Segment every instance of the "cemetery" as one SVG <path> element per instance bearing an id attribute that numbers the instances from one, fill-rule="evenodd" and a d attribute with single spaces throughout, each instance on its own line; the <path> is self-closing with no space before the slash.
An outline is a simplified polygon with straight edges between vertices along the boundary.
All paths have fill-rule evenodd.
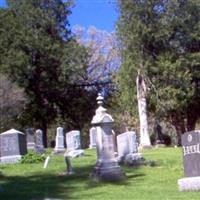
<path id="1" fill-rule="evenodd" d="M 174 0 L 168 1 L 156 0 L 32 0 L 0 0 L 0 189 L 0 200 L 67 200 L 72 199 L 91 200 L 200 200 L 200 195 L 200 25 L 200 5 L 199 0 Z"/>

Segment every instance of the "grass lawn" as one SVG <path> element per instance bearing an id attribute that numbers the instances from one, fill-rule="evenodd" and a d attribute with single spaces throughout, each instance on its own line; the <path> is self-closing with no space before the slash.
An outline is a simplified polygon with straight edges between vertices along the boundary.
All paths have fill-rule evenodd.
<path id="1" fill-rule="evenodd" d="M 56 155 L 52 156 L 46 169 L 43 169 L 43 163 L 35 164 L 18 164 L 0 165 L 0 200 L 30 200 L 36 198 L 43 198 L 72 199 L 99 199 L 104 200 L 115 199 L 150 200 L 185 200 L 200 200 L 200 192 L 178 192 L 177 180 L 183 177 L 182 155 L 181 148 L 158 148 L 160 149 L 143 150 L 144 157 L 148 160 L 153 160 L 156 162 L 156 166 L 145 166 L 138 168 L 122 167 L 127 177 L 126 181 L 113 183 L 97 183 L 90 180 L 89 175 L 96 161 L 96 154 L 95 150 L 85 150 L 85 156 L 83 157 L 72 159 L 73 168 L 75 172 L 75 174 L 69 176 L 59 175 L 60 172 L 64 172 L 66 168 L 64 161 L 64 157 Z"/>

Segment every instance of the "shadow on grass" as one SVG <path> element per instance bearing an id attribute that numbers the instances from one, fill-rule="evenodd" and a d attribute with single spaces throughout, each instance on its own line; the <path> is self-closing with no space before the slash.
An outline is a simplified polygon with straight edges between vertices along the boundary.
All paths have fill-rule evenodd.
<path id="1" fill-rule="evenodd" d="M 40 198 L 40 199 L 45 198 L 68 199 L 75 199 L 75 196 L 80 195 L 77 193 L 87 190 L 97 187 L 105 186 L 105 184 L 122 185 L 128 185 L 130 179 L 136 179 L 139 177 L 145 176 L 145 174 L 139 174 L 136 170 L 135 173 L 137 174 L 132 174 L 128 176 L 124 181 L 118 182 L 94 182 L 89 176 L 94 166 L 95 165 L 88 165 L 74 168 L 74 174 L 69 176 L 65 175 L 59 175 L 59 173 L 46 173 L 48 172 L 34 174 L 30 174 L 30 176 L 6 176 L 0 172 L 0 185 L 3 190 L 0 193 L 0 199 L 5 200 L 28 200 Z M 83 199 L 92 198 L 85 193 Z M 95 193 L 95 196 L 99 195 Z"/>

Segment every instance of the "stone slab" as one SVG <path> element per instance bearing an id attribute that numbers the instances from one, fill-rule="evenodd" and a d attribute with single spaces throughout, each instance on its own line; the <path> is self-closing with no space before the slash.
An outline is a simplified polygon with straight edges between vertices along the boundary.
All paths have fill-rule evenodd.
<path id="1" fill-rule="evenodd" d="M 179 191 L 200 191 L 200 176 L 198 177 L 189 177 L 183 178 L 178 180 L 178 183 Z"/>
<path id="2" fill-rule="evenodd" d="M 19 155 L 16 155 L 12 156 L 7 156 L 1 157 L 0 162 L 2 164 L 9 164 L 10 162 L 10 164 L 18 162 L 21 158 L 23 156 Z"/>

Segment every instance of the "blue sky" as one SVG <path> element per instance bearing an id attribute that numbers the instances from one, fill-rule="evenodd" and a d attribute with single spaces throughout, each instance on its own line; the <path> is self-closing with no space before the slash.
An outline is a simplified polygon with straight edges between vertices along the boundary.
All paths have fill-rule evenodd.
<path id="1" fill-rule="evenodd" d="M 115 23 L 117 19 L 117 15 L 116 6 L 113 2 L 115 1 L 113 0 L 75 0 L 75 5 L 72 10 L 72 13 L 69 19 L 71 26 L 78 25 L 85 27 L 86 29 L 91 26 L 95 26 L 98 29 L 105 30 L 109 32 L 114 31 L 115 29 Z M 0 7 L 2 7 L 6 5 L 6 3 L 5 5 L 6 0 L 0 0 Z"/>

